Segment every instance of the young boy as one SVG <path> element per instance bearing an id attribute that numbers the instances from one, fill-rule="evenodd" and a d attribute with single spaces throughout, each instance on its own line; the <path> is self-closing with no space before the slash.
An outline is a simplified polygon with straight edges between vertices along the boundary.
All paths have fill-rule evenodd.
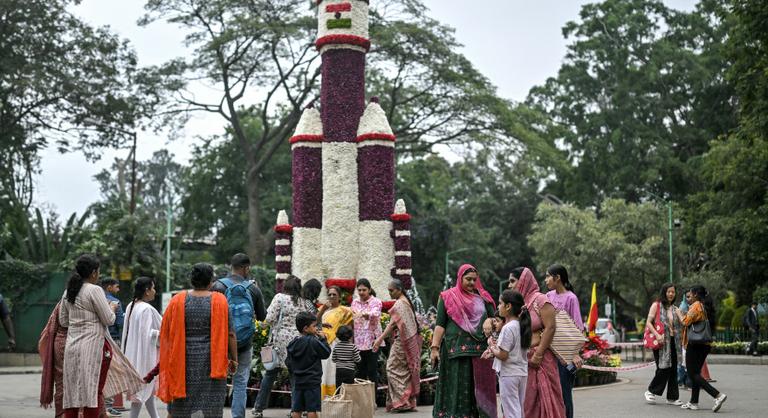
<path id="1" fill-rule="evenodd" d="M 360 363 L 361 359 L 359 350 L 351 340 L 353 336 L 353 331 L 351 327 L 347 326 L 341 326 L 337 332 L 337 337 L 339 341 L 333 349 L 332 360 L 336 365 L 336 388 L 340 387 L 342 383 L 353 384 L 356 373 L 356 363 Z"/>
<path id="2" fill-rule="evenodd" d="M 303 412 L 307 412 L 307 418 L 317 418 L 321 407 L 321 395 L 322 369 L 321 360 L 327 359 L 331 354 L 331 349 L 326 340 L 325 334 L 316 327 L 317 317 L 309 312 L 300 312 L 296 318 L 296 326 L 301 335 L 290 342 L 287 348 L 287 357 L 285 362 L 292 379 L 292 397 L 291 418 L 300 418 Z"/>

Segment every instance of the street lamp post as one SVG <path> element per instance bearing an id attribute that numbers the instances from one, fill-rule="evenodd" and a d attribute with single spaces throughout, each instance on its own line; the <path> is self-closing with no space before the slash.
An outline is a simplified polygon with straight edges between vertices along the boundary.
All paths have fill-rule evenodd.
<path id="1" fill-rule="evenodd" d="M 444 288 L 447 288 L 450 284 L 450 277 L 448 269 L 449 269 L 449 257 L 451 254 L 455 254 L 466 251 L 470 250 L 470 248 L 463 248 L 452 251 L 447 251 L 445 254 L 445 281 L 446 285 L 444 285 Z"/>

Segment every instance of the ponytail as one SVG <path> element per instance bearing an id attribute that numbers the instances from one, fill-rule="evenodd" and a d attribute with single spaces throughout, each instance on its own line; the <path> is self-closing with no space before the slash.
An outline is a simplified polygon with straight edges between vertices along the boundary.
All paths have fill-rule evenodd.
<path id="1" fill-rule="evenodd" d="M 523 306 L 520 311 L 518 315 L 518 319 L 520 326 L 521 347 L 524 349 L 528 349 L 530 346 L 532 338 L 531 319 L 530 313 L 529 313 L 527 308 Z"/>
<path id="2" fill-rule="evenodd" d="M 67 283 L 67 288 L 66 299 L 70 304 L 74 304 L 77 296 L 84 283 L 85 279 L 91 276 L 93 272 L 98 270 L 100 266 L 100 261 L 94 256 L 90 254 L 83 254 L 75 261 L 75 268 Z"/>
<path id="3" fill-rule="evenodd" d="M 76 298 L 82 286 L 84 281 L 82 277 L 75 271 L 70 277 L 67 283 L 67 291 L 66 296 L 67 300 L 70 304 L 74 304 Z"/>
<path id="4" fill-rule="evenodd" d="M 703 306 L 708 319 L 710 324 L 711 329 L 714 333 L 717 323 L 717 321 L 714 303 L 710 295 L 707 291 L 706 288 L 700 285 L 695 285 L 689 290 Z"/>
<path id="5" fill-rule="evenodd" d="M 532 338 L 531 317 L 525 305 L 524 299 L 523 295 L 515 290 L 507 289 L 502 292 L 502 294 L 500 298 L 503 303 L 511 306 L 510 313 L 518 318 L 520 326 L 521 347 L 526 349 L 530 347 Z"/>
<path id="6" fill-rule="evenodd" d="M 547 273 L 551 276 L 558 276 L 565 289 L 568 291 L 575 293 L 572 284 L 570 283 L 567 269 L 561 264 L 553 264 L 547 268 Z"/>
<path id="7" fill-rule="evenodd" d="M 135 302 L 142 299 L 147 290 L 151 289 L 155 282 L 153 278 L 143 276 L 138 278 L 134 284 L 134 288 L 133 301 Z"/>

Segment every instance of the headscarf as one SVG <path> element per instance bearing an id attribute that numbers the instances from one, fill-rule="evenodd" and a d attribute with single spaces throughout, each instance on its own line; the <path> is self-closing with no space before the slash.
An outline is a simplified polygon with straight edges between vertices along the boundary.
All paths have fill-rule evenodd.
<path id="1" fill-rule="evenodd" d="M 465 273 L 471 269 L 476 270 L 471 264 L 464 264 L 459 268 L 455 287 L 444 291 L 440 295 L 443 301 L 448 315 L 461 329 L 469 333 L 474 333 L 480 323 L 485 312 L 484 302 L 490 303 L 495 308 L 495 304 L 493 299 L 489 293 L 485 290 L 479 277 L 476 283 L 476 288 L 479 293 L 469 293 L 463 290 L 462 285 L 462 279 Z"/>
<path id="2" fill-rule="evenodd" d="M 525 304 L 529 311 L 534 311 L 534 304 L 540 309 L 544 304 L 549 303 L 549 301 L 546 295 L 540 292 L 540 287 L 533 274 L 528 268 L 524 268 L 523 272 L 522 272 L 517 284 L 517 291 L 523 295 Z"/>

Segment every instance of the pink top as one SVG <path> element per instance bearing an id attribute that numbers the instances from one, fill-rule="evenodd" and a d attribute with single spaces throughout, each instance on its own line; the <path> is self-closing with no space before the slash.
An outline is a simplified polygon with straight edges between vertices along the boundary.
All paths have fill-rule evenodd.
<path id="1" fill-rule="evenodd" d="M 556 309 L 565 311 L 571 318 L 580 330 L 584 331 L 584 326 L 581 314 L 579 301 L 576 295 L 572 291 L 567 291 L 562 294 L 558 294 L 555 290 L 551 290 L 546 295 L 550 302 Z"/>
<path id="2" fill-rule="evenodd" d="M 351 308 L 355 315 L 354 322 L 354 341 L 359 351 L 367 351 L 372 349 L 373 342 L 382 334 L 380 320 L 382 308 L 382 304 L 381 300 L 371 295 L 366 302 L 359 299 L 353 300 Z M 370 315 L 368 321 L 358 314 L 368 313 Z"/>

